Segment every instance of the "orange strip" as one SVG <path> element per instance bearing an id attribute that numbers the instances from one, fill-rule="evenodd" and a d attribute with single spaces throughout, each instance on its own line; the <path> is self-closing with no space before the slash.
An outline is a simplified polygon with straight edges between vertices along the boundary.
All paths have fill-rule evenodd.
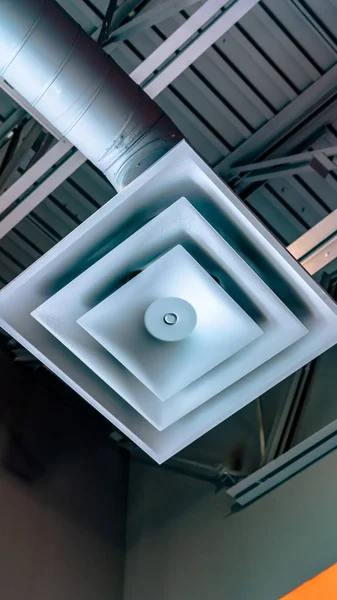
<path id="1" fill-rule="evenodd" d="M 281 599 L 280 600 L 337 600 L 337 563 L 311 580 L 305 583 L 301 586 Z"/>

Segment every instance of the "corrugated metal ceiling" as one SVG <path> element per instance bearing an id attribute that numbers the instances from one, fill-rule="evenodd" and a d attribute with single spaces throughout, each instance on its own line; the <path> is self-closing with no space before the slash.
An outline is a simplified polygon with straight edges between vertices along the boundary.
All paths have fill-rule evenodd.
<path id="1" fill-rule="evenodd" d="M 260 157 L 267 158 L 315 148 L 321 148 L 336 144 L 337 124 L 336 102 L 337 92 L 337 41 L 334 34 L 337 30 L 337 0 L 267 0 L 260 3 L 161 94 L 157 101 L 176 122 L 196 150 L 228 181 L 235 185 L 247 203 L 285 244 L 290 243 L 337 207 L 336 191 L 337 177 L 333 172 L 324 178 L 312 169 L 297 174 L 270 178 L 269 182 L 250 184 L 233 176 L 232 167 L 254 161 Z M 0 242 L 0 285 L 8 282 L 115 194 L 109 183 L 88 163 L 82 167 Z M 113 57 L 129 73 L 189 17 L 190 9 L 150 28 L 140 31 L 114 50 Z M 108 1 L 62 0 L 62 4 L 90 34 L 98 26 Z M 4 92 L 0 92 L 0 121 L 5 122 L 17 107 Z M 20 165 L 22 171 L 28 163 Z"/>

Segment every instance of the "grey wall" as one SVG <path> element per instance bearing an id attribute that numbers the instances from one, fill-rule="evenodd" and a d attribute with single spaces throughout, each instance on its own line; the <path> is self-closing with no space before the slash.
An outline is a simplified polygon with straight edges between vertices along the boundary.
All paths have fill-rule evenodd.
<path id="1" fill-rule="evenodd" d="M 336 345 L 317 359 L 312 379 L 307 393 L 300 420 L 292 441 L 293 446 L 304 440 L 324 427 L 337 419 L 336 381 L 337 347 Z"/>
<path id="2" fill-rule="evenodd" d="M 277 599 L 337 561 L 337 452 L 328 456 L 253 505 L 226 519 L 228 504 L 224 493 L 214 495 L 208 485 L 146 466 L 133 465 L 131 470 L 128 525 L 128 547 L 126 569 L 125 600 L 136 600 L 145 598 L 149 600 L 252 600 L 272 600 Z"/>
<path id="3" fill-rule="evenodd" d="M 109 513 L 107 509 L 107 503 L 95 489 L 98 484 L 92 460 L 87 472 L 89 457 L 74 457 L 72 464 L 59 469 L 51 481 L 38 491 L 1 472 L 0 477 L 0 596 L 5 600 L 122 600 L 123 556 L 123 540 L 116 520 L 123 519 L 119 498 L 113 498 L 107 482 L 107 493 L 111 503 Z M 109 474 L 118 481 L 118 465 L 114 464 Z M 48 500 L 54 495 L 53 503 Z M 79 478 L 80 470 L 84 475 Z"/>
<path id="4" fill-rule="evenodd" d="M 0 362 L 1 387 L 0 402 L 0 598 L 4 600 L 122 600 L 123 590 L 127 464 L 124 457 L 116 452 L 108 436 L 107 422 L 80 399 L 58 390 L 54 399 L 50 388 L 45 388 L 43 378 L 31 375 L 31 370 L 13 370 L 11 363 Z M 52 388 L 58 383 L 52 381 Z"/>

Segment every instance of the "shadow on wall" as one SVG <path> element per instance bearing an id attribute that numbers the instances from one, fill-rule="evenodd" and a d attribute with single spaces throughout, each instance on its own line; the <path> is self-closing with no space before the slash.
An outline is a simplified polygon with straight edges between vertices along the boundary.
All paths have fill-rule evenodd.
<path id="1" fill-rule="evenodd" d="M 0 408 L 1 465 L 0 470 L 0 569 L 1 595 L 8 600 L 21 600 L 25 599 L 72 600 L 76 597 L 82 600 L 122 600 L 125 539 L 125 519 L 128 467 L 127 457 L 115 449 L 108 437 L 111 427 L 104 418 L 42 369 L 36 371 L 14 364 L 3 355 L 0 361 L 0 373 L 2 389 Z"/>
<path id="2" fill-rule="evenodd" d="M 131 461 L 128 504 L 128 545 L 129 549 L 135 545 L 146 535 L 151 535 L 173 523 L 207 500 L 216 502 L 214 485 L 166 470 L 164 465 L 158 468 Z M 256 403 L 252 402 L 248 405 L 192 444 L 178 455 L 183 458 L 216 466 L 220 464 L 230 470 L 241 471 L 248 474 L 257 470 L 260 466 L 261 454 L 259 435 L 259 426 Z M 288 378 L 262 396 L 263 418 L 266 438 L 267 442 L 279 406 L 285 399 L 291 384 L 291 378 Z M 231 503 L 229 496 L 222 492 L 222 515 L 226 515 L 230 509 Z"/>
<path id="3" fill-rule="evenodd" d="M 135 462 L 131 462 L 130 467 L 129 493 L 128 500 L 128 533 L 127 546 L 130 550 L 145 538 L 149 538 L 154 535 L 160 535 L 160 531 L 170 526 L 170 521 L 174 522 L 195 508 L 207 498 L 214 496 L 215 492 L 212 484 L 167 471 L 161 468 L 152 467 Z"/>

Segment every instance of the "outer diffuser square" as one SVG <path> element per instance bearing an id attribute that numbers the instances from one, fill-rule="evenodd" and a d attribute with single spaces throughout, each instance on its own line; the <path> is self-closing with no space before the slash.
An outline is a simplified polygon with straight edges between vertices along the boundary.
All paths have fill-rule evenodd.
<path id="1" fill-rule="evenodd" d="M 153 263 L 142 272 L 78 320 L 79 324 L 113 355 L 161 400 L 166 400 L 253 341 L 263 333 L 261 329 L 188 253 L 183 247 L 177 246 Z M 152 303 L 160 299 L 173 297 L 185 300 L 196 314 L 196 325 L 189 335 L 180 341 L 160 341 L 148 333 L 144 321 L 146 312 Z M 163 324 L 168 330 L 180 326 L 179 319 L 176 323 Z"/>
<path id="2" fill-rule="evenodd" d="M 186 199 L 181 198 L 104 256 L 31 313 L 38 321 L 154 426 L 160 431 L 171 425 L 293 343 L 306 334 L 307 330 L 283 303 L 194 208 Z M 222 280 L 225 286 L 263 330 L 263 334 L 253 342 L 253 349 L 248 346 L 170 398 L 170 402 L 160 403 L 155 395 L 138 380 L 100 344 L 78 324 L 80 318 L 99 302 L 98 298 L 106 297 L 111 289 L 115 289 L 125 275 L 143 269 L 154 258 L 179 242 L 184 243 L 198 260 L 208 269 Z"/>
<path id="3" fill-rule="evenodd" d="M 15 280 L 0 292 L 0 325 L 142 448 L 160 464 L 267 390 L 337 342 L 337 318 L 336 305 L 230 190 L 195 153 L 184 141 L 175 148 L 69 235 Z M 90 271 L 96 261 L 114 248 L 118 248 L 130 236 L 183 195 L 234 249 L 271 291 L 303 325 L 308 334 L 293 339 L 290 331 L 286 333 L 288 347 L 275 355 L 270 347 L 272 357 L 247 373 L 242 355 L 235 369 L 242 370 L 242 377 L 163 431 L 159 431 L 117 394 L 81 360 L 30 314 L 86 270 Z M 214 380 L 208 376 L 219 369 L 220 365 L 186 388 L 187 391 L 195 385 L 197 391 L 215 392 Z M 264 334 L 251 344 L 252 353 L 257 354 L 254 348 L 268 334 Z M 133 256 L 136 263 L 139 250 L 150 241 L 146 237 Z M 249 346 L 223 363 L 225 365 L 246 352 Z M 93 304 L 87 301 L 83 313 L 93 308 Z M 221 244 L 218 244 L 219 265 L 222 260 Z M 251 290 L 247 283 L 246 294 L 251 299 Z M 254 319 L 264 331 L 263 322 Z M 229 294 L 241 305 L 234 293 Z M 209 241 L 203 240 L 204 248 Z M 275 338 L 270 338 L 270 346 Z M 171 401 L 162 404 L 170 405 Z"/>

